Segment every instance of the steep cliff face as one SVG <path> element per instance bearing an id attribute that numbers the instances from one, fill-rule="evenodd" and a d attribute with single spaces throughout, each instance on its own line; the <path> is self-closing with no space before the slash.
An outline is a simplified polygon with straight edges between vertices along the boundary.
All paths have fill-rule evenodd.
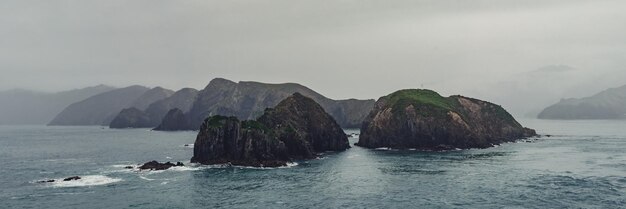
<path id="1" fill-rule="evenodd" d="M 194 144 L 194 155 L 190 162 L 196 163 L 209 164 L 219 164 L 230 163 L 234 165 L 267 167 L 271 167 L 284 166 L 289 160 L 285 144 L 262 127 L 247 125 L 247 122 L 241 122 L 235 117 L 213 116 L 205 120 Z"/>
<path id="2" fill-rule="evenodd" d="M 349 148 L 348 139 L 341 128 L 331 116 L 327 114 L 321 106 L 311 99 L 297 93 L 278 104 L 275 108 L 266 110 L 264 114 L 257 120 L 241 121 L 235 117 L 212 116 L 204 120 L 194 145 L 194 156 L 190 161 L 205 164 L 215 164 L 230 163 L 234 165 L 269 167 L 283 166 L 293 160 L 316 158 L 317 153 L 328 151 L 342 151 Z"/>
<path id="3" fill-rule="evenodd" d="M 500 106 L 487 102 L 461 96 L 442 97 L 434 91 L 412 89 L 414 90 L 401 90 L 380 99 L 376 103 L 374 108 L 362 125 L 360 138 L 357 145 L 370 148 L 385 147 L 405 149 L 406 148 L 413 148 L 429 150 L 442 150 L 459 148 L 463 149 L 470 148 L 485 148 L 496 144 L 536 135 L 534 130 L 525 128 L 518 123 L 509 113 Z"/>
<path id="4" fill-rule="evenodd" d="M 539 119 L 573 120 L 590 119 L 626 119 L 626 86 L 621 86 L 623 87 L 609 89 L 589 97 L 577 99 L 564 99 L 559 102 L 544 109 L 538 116 Z"/>
<path id="5" fill-rule="evenodd" d="M 266 110 L 264 114 L 257 121 L 270 129 L 281 134 L 290 134 L 292 131 L 306 141 L 310 145 L 313 152 L 334 151 L 343 151 L 350 147 L 346 136 L 342 129 L 332 116 L 325 112 L 323 108 L 313 100 L 299 93 L 295 93 L 281 102 L 274 108 Z"/>
<path id="6" fill-rule="evenodd" d="M 206 117 L 214 115 L 221 115 L 234 116 L 242 120 L 249 120 L 254 119 L 260 116 L 266 108 L 274 107 L 282 100 L 297 92 L 303 95 L 311 98 L 321 105 L 324 109 L 336 119 L 342 127 L 358 127 L 371 108 L 372 108 L 375 100 L 331 100 L 304 86 L 292 83 L 278 84 L 269 84 L 254 82 L 242 82 L 236 83 L 225 79 L 217 78 L 209 83 L 206 88 L 199 93 L 191 109 L 188 113 L 191 123 L 191 129 L 197 129 Z"/>

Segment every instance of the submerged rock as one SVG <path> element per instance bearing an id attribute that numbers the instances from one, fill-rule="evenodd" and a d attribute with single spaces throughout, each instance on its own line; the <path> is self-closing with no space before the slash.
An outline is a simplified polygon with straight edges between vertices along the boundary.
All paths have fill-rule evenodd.
<path id="1" fill-rule="evenodd" d="M 381 98 L 377 101 L 374 108 L 362 125 L 360 138 L 356 145 L 369 148 L 388 147 L 398 149 L 408 149 L 412 148 L 428 150 L 447 150 L 459 148 L 463 149 L 472 148 L 485 148 L 498 144 L 537 135 L 534 130 L 522 127 L 506 110 L 499 106 L 488 102 L 461 96 L 442 97 L 434 91 L 413 89 L 411 90 L 402 90 Z"/>
<path id="2" fill-rule="evenodd" d="M 176 164 L 169 162 L 164 163 L 160 163 L 157 161 L 151 161 L 149 162 L 148 162 L 139 167 L 140 170 L 166 170 L 172 167 L 184 166 L 184 164 L 180 162 L 177 162 Z"/>
<path id="3" fill-rule="evenodd" d="M 263 167 L 273 167 L 284 166 L 293 160 L 306 159 L 311 159 L 316 157 L 318 153 L 328 151 L 343 151 L 350 147 L 346 135 L 337 123 L 321 106 L 311 99 L 300 94 L 296 93 L 280 102 L 274 109 L 266 109 L 263 115 L 257 120 L 241 121 L 235 117 L 213 116 L 206 119 L 201 127 L 194 145 L 194 155 L 190 162 L 206 164 L 220 164 L 229 163 L 235 165 Z"/>

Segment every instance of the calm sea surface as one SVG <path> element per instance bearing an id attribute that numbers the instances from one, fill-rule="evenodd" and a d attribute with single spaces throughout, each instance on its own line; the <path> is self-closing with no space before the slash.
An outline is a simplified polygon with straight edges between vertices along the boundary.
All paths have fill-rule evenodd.
<path id="1" fill-rule="evenodd" d="M 194 143 L 195 132 L 157 132 L 144 129 L 113 130 L 108 128 L 92 127 L 0 126 L 0 208 L 626 208 L 626 121 L 557 121 L 521 120 L 525 126 L 537 129 L 539 133 L 554 135 L 529 142 L 510 143 L 489 149 L 441 152 L 431 152 L 387 150 L 369 150 L 358 147 L 339 153 L 327 153 L 320 159 L 300 162 L 289 167 L 270 169 L 192 165 L 188 163 L 194 149 L 183 145 Z M 187 167 L 157 172 L 129 170 L 122 167 L 151 161 L 183 161 Z M 77 175 L 84 179 L 68 182 L 36 183 L 40 180 L 64 178 Z"/>

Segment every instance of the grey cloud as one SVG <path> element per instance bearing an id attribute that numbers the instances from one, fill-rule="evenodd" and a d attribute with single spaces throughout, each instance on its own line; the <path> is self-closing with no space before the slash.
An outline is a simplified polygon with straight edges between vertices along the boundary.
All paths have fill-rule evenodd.
<path id="1" fill-rule="evenodd" d="M 586 81 L 576 81 L 583 90 L 591 78 L 610 80 L 596 85 L 593 89 L 626 82 L 614 75 L 620 75 L 626 52 L 625 1 L 503 1 L 489 0 L 467 1 L 454 0 L 440 1 L 371 1 L 337 0 L 296 1 L 288 0 L 256 1 L 165 1 L 146 0 L 126 1 L 53 1 L 9 0 L 0 4 L 0 46 L 0 89 L 20 87 L 54 91 L 102 83 L 120 86 L 135 84 L 173 88 L 189 87 L 202 88 L 213 77 L 223 77 L 233 80 L 253 80 L 265 82 L 299 82 L 333 98 L 375 98 L 401 88 L 432 88 L 446 94 L 464 94 L 486 97 L 505 102 L 514 100 L 493 89 L 495 84 L 509 82 L 518 75 L 546 66 L 562 64 L 578 69 L 576 75 Z M 570 83 L 560 80 L 542 88 L 569 89 Z M 522 86 L 533 84 L 519 81 Z"/>

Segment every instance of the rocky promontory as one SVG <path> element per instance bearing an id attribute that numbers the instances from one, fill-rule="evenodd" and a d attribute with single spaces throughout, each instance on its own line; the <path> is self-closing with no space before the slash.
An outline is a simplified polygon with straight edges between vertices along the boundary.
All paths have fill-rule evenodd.
<path id="1" fill-rule="evenodd" d="M 505 109 L 498 105 L 476 99 L 460 96 L 443 97 L 432 90 L 408 89 L 410 90 L 401 90 L 381 98 L 376 102 L 375 106 L 363 123 L 359 140 L 356 145 L 369 148 L 377 148 L 384 147 L 402 149 L 442 150 L 476 148 L 486 148 L 498 144 L 537 135 L 534 130 L 522 127 Z"/>
<path id="2" fill-rule="evenodd" d="M 298 93 L 296 93 L 282 101 L 274 108 L 269 108 L 265 110 L 263 115 L 256 120 L 249 120 L 241 121 L 235 117 L 212 116 L 204 120 L 194 145 L 194 155 L 190 162 L 205 164 L 220 164 L 229 163 L 233 165 L 264 167 L 274 167 L 283 166 L 294 160 L 313 159 L 321 152 L 330 151 L 343 151 L 350 147 L 347 137 L 336 121 L 318 104 L 313 100 Z"/>

